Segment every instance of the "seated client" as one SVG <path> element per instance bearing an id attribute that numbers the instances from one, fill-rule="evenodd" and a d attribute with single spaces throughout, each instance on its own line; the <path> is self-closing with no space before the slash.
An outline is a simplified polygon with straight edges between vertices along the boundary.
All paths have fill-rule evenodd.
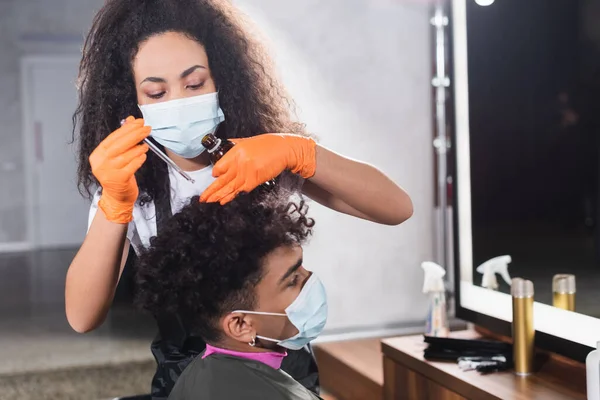
<path id="1" fill-rule="evenodd" d="M 167 223 L 164 230 L 152 240 L 150 249 L 140 257 L 136 275 L 138 286 L 137 303 L 152 314 L 174 313 L 183 317 L 192 333 L 203 338 L 207 344 L 206 350 L 189 365 L 178 380 L 169 398 L 175 400 L 230 399 L 265 400 L 313 400 L 319 398 L 279 368 L 288 350 L 296 350 L 302 348 L 321 333 L 327 318 L 327 304 L 325 290 L 318 277 L 303 267 L 302 245 L 311 234 L 314 221 L 306 216 L 307 208 L 302 202 L 290 202 L 288 194 L 277 188 L 270 191 L 258 189 L 240 196 L 224 206 L 214 203 L 200 203 L 196 197 Z"/>

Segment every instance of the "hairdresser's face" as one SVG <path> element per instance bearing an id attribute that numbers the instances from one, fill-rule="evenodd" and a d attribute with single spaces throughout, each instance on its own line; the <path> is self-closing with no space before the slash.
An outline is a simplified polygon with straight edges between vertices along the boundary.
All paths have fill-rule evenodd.
<path id="1" fill-rule="evenodd" d="M 263 262 L 263 277 L 256 287 L 257 304 L 254 311 L 285 314 L 285 310 L 298 296 L 311 273 L 303 268 L 303 255 L 302 248 L 298 246 L 292 247 L 280 247 L 266 256 Z M 229 315 L 226 319 L 225 325 L 226 334 L 238 341 L 248 343 L 257 335 L 281 340 L 289 338 L 297 334 L 299 330 L 284 316 L 273 316 L 235 313 Z M 271 349 L 277 347 L 275 343 L 267 341 L 256 340 L 260 347 Z"/>
<path id="2" fill-rule="evenodd" d="M 142 105 L 189 97 L 215 92 L 216 88 L 212 78 L 207 56 L 204 47 L 199 43 L 180 33 L 168 32 L 153 36 L 141 44 L 132 64 L 137 95 L 138 104 Z"/>

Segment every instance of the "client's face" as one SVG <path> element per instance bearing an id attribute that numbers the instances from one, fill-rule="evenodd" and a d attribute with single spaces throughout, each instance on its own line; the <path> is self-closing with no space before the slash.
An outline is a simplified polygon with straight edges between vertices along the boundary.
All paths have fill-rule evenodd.
<path id="1" fill-rule="evenodd" d="M 255 288 L 256 303 L 253 310 L 241 310 L 233 312 L 224 317 L 222 321 L 222 326 L 229 345 L 233 345 L 249 351 L 252 347 L 247 346 L 251 343 L 255 345 L 255 349 L 277 349 L 277 341 L 290 338 L 299 333 L 297 329 L 287 317 L 285 311 L 296 299 L 312 273 L 303 268 L 302 250 L 301 246 L 279 247 L 264 258 L 262 268 L 262 278 Z M 260 339 L 269 338 L 273 340 Z"/>
<path id="2" fill-rule="evenodd" d="M 285 314 L 285 310 L 298 296 L 312 273 L 303 268 L 303 252 L 300 246 L 293 247 L 281 247 L 272 252 L 265 258 L 263 268 L 264 274 L 262 279 L 256 288 L 257 303 L 254 311 Z M 284 339 L 289 338 L 297 334 L 298 330 L 286 317 L 261 315 L 252 316 L 254 326 L 258 335 L 273 338 Z M 261 342 L 261 345 L 269 345 Z"/>

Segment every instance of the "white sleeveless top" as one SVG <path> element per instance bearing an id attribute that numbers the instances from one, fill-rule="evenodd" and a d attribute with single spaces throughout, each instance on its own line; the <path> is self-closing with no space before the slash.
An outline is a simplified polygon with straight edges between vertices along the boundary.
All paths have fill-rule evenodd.
<path id="1" fill-rule="evenodd" d="M 175 214 L 188 204 L 191 197 L 201 194 L 215 179 L 212 175 L 212 165 L 203 169 L 197 171 L 187 172 L 195 182 L 193 183 L 189 182 L 170 167 L 169 168 L 169 174 L 171 193 L 171 203 L 172 213 Z M 156 215 L 154 202 L 149 202 L 142 207 L 136 203 L 133 212 L 133 221 L 129 222 L 127 236 L 136 254 L 150 246 L 150 238 L 157 235 Z M 101 188 L 99 188 L 94 195 L 90 209 L 88 223 L 88 230 L 98 210 L 98 203 L 101 193 Z"/>

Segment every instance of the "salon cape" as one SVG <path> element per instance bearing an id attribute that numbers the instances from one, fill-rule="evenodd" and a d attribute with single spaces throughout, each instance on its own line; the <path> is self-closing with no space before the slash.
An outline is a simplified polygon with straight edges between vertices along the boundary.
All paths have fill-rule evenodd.
<path id="1" fill-rule="evenodd" d="M 240 399 L 249 400 L 317 400 L 322 399 L 301 385 L 281 369 L 274 369 L 258 361 L 222 354 L 212 354 L 203 359 L 200 354 L 184 371 L 178 380 L 168 399 L 173 400 L 236 400 Z"/>

